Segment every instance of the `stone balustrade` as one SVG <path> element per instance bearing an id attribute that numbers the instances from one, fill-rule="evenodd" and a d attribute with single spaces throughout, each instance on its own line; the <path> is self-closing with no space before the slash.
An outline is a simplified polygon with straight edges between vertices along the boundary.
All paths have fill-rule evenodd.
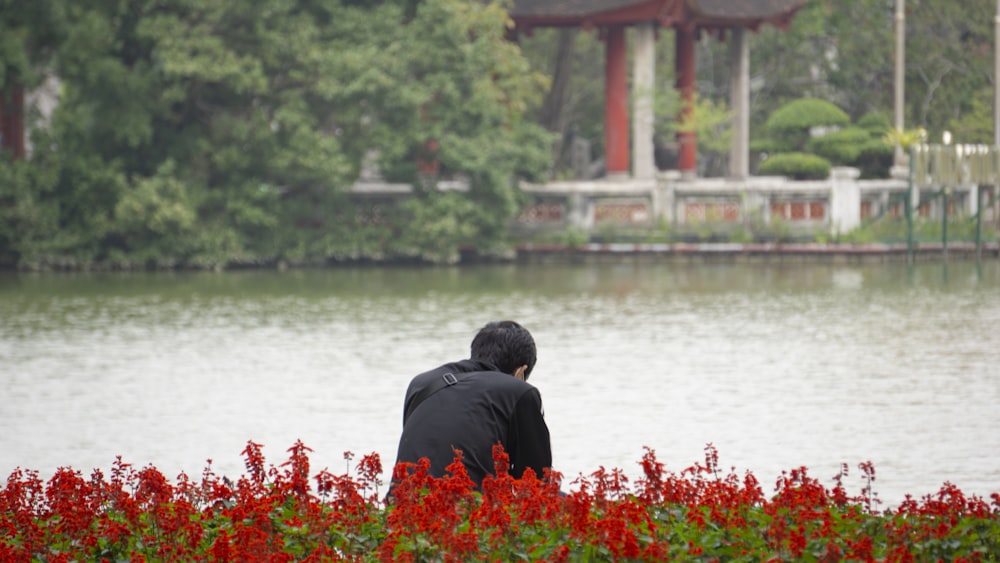
<path id="1" fill-rule="evenodd" d="M 717 233 L 724 236 L 738 226 L 752 232 L 780 226 L 786 233 L 843 235 L 860 226 L 863 221 L 885 216 L 902 217 L 909 182 L 904 178 L 861 180 L 857 168 L 833 168 L 829 178 L 823 180 L 795 181 L 784 177 L 756 176 L 743 179 L 709 178 L 684 179 L 677 171 L 660 172 L 655 178 L 635 179 L 626 177 L 552 182 L 541 184 L 522 183 L 521 187 L 531 201 L 511 224 L 512 231 L 523 235 L 571 229 L 586 233 L 618 229 L 650 229 L 664 226 L 677 232 Z M 366 180 L 355 185 L 352 191 L 356 198 L 394 199 L 411 193 L 410 185 Z M 975 185 L 949 187 L 947 206 L 949 216 L 967 216 L 976 213 L 978 189 Z M 914 198 L 916 215 L 928 218 L 940 217 L 945 206 L 936 186 L 921 186 Z M 468 187 L 461 181 L 439 182 L 439 190 L 464 190 Z M 985 216 L 995 220 L 996 208 Z"/>
<path id="2" fill-rule="evenodd" d="M 682 179 L 678 173 L 660 173 L 655 180 L 635 180 L 627 179 L 559 182 L 522 185 L 522 189 L 534 199 L 516 220 L 513 228 L 522 232 L 571 228 L 591 232 L 604 226 L 621 227 L 653 227 L 665 225 L 677 231 L 692 230 L 717 230 L 723 233 L 735 225 L 760 228 L 779 223 L 790 232 L 844 234 L 861 225 L 862 221 L 886 215 L 901 217 L 905 212 L 903 204 L 908 187 L 907 179 L 860 180 L 857 168 L 834 168 L 826 180 L 796 181 L 781 177 L 760 176 L 743 179 L 710 178 Z M 948 200 L 949 217 L 976 213 L 976 186 L 958 186 L 950 189 Z M 932 197 L 938 189 L 933 187 L 922 187 L 917 210 L 918 216 L 939 217 L 943 207 L 939 199 Z"/>

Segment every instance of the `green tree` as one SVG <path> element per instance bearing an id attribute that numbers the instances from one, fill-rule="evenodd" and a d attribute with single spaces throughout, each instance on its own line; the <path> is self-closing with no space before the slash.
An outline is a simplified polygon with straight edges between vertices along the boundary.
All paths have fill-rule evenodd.
<path id="1" fill-rule="evenodd" d="M 939 139 L 942 131 L 951 128 L 953 120 L 960 120 L 964 115 L 975 114 L 977 97 L 985 90 L 991 91 L 995 84 L 993 74 L 993 19 L 996 13 L 996 3 L 989 0 L 974 0 L 958 3 L 941 0 L 907 0 L 907 29 L 906 95 L 907 103 L 907 126 L 920 126 L 929 129 L 932 139 Z M 969 142 L 969 139 L 956 139 L 957 142 Z"/>
<path id="2" fill-rule="evenodd" d="M 605 45 L 596 31 L 542 29 L 533 30 L 531 35 L 520 35 L 517 40 L 532 69 L 548 77 L 551 84 L 543 103 L 534 108 L 534 120 L 555 134 L 554 159 L 551 172 L 551 177 L 565 177 L 571 174 L 569 151 L 573 139 L 583 139 L 590 143 L 590 158 L 596 160 L 604 157 L 604 91 L 605 69 L 603 64 L 595 64 L 595 60 L 604 62 Z"/>
<path id="3" fill-rule="evenodd" d="M 895 49 L 894 26 L 895 0 L 823 0 L 810 8 L 822 14 L 824 37 L 814 62 L 821 68 L 832 95 L 829 99 L 845 110 L 854 120 L 875 110 L 891 114 L 894 97 L 894 71 Z"/>
<path id="4" fill-rule="evenodd" d="M 894 112 L 895 16 L 896 0 L 811 0 L 798 13 L 787 31 L 767 28 L 752 36 L 751 53 L 753 71 L 760 88 L 753 99 L 755 115 L 769 115 L 784 103 L 788 88 L 797 89 L 793 97 L 814 96 L 834 102 L 855 120 L 872 111 L 890 115 Z M 992 111 L 990 99 L 994 83 L 992 64 L 993 22 L 995 3 L 985 0 L 956 3 L 945 0 L 905 0 L 905 98 L 904 119 L 907 128 L 924 127 L 931 131 L 931 139 L 939 139 L 943 129 L 953 130 L 960 142 L 988 142 Z M 871 145 L 873 159 L 883 160 L 882 149 Z M 751 129 L 756 138 L 764 132 L 758 127 Z"/>
<path id="5" fill-rule="evenodd" d="M 58 239 L 58 205 L 47 196 L 55 184 L 51 169 L 23 161 L 15 162 L 11 151 L 1 151 L 0 156 L 0 266 L 14 264 L 24 258 L 46 252 Z M 66 24 L 63 2 L 56 0 L 40 0 L 33 2 L 23 2 L 15 0 L 0 0 L 0 97 L 5 102 L 12 102 L 12 97 L 38 86 L 47 77 L 55 53 L 64 36 Z M 38 116 L 27 106 L 23 117 L 26 130 L 31 131 Z"/>
<path id="6" fill-rule="evenodd" d="M 979 143 L 992 145 L 994 141 L 994 122 L 993 118 L 994 106 L 994 87 L 990 85 L 979 88 L 968 101 L 968 106 L 960 115 L 949 120 L 945 127 L 952 132 L 957 139 L 964 143 Z"/>
<path id="7" fill-rule="evenodd" d="M 542 180 L 549 168 L 551 136 L 529 116 L 529 111 L 540 103 L 547 82 L 543 76 L 533 71 L 515 43 L 505 40 L 509 17 L 500 3 L 482 4 L 457 0 L 428 0 L 419 5 L 414 19 L 405 26 L 407 68 L 400 86 L 407 90 L 403 111 L 394 111 L 393 116 L 404 118 L 411 136 L 405 146 L 412 152 L 433 140 L 439 149 L 431 156 L 440 162 L 443 174 L 451 174 L 469 180 L 468 196 L 475 205 L 470 214 L 457 207 L 464 217 L 460 222 L 471 222 L 475 228 L 472 238 L 465 241 L 486 252 L 501 250 L 504 245 L 507 223 L 519 207 L 519 194 L 511 180 L 520 177 Z"/>
<path id="8" fill-rule="evenodd" d="M 538 177 L 547 168 L 548 135 L 524 116 L 544 90 L 545 80 L 530 70 L 516 46 L 503 39 L 508 21 L 502 5 L 450 0 L 359 2 L 344 0 L 251 0 L 239 3 L 187 0 L 166 3 L 155 0 L 46 0 L 69 23 L 52 47 L 52 67 L 63 87 L 51 127 L 41 133 L 29 169 L 2 171 L 17 182 L 18 208 L 57 214 L 43 222 L 54 229 L 48 244 L 22 244 L 13 225 L 21 220 L 7 213 L 0 231 L 0 255 L 22 263 L 104 264 L 121 267 L 170 266 L 219 267 L 229 263 L 321 263 L 329 259 L 414 256 L 436 260 L 452 259 L 463 244 L 492 250 L 503 247 L 506 222 L 519 207 L 516 177 Z M 364 156 L 376 151 L 385 169 L 416 186 L 414 201 L 402 206 L 380 205 L 378 213 L 353 202 L 347 191 L 358 176 Z M 468 191 L 442 199 L 432 187 L 444 177 L 467 179 Z M 44 20 L 24 17 L 15 23 L 28 46 L 45 32 Z M 422 176 L 412 163 L 421 159 L 439 164 L 441 176 Z M 6 68 L 25 68 L 16 56 L 4 52 Z M 434 241 L 425 235 L 450 224 L 455 228 Z"/>

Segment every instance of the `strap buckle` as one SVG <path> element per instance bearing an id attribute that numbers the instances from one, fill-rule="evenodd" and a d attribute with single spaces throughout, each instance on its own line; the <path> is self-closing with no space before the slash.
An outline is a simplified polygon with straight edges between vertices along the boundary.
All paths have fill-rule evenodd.
<path id="1" fill-rule="evenodd" d="M 451 386 L 457 384 L 458 381 L 454 374 L 449 372 L 450 373 L 445 373 L 442 377 L 445 382 L 447 386 Z"/>

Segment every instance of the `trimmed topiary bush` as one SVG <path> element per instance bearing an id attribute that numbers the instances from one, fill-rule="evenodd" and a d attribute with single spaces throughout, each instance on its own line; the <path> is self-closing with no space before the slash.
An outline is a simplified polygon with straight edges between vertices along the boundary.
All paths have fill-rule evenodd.
<path id="1" fill-rule="evenodd" d="M 857 126 L 868 131 L 871 135 L 880 137 L 892 129 L 892 125 L 889 119 L 886 115 L 879 113 L 873 112 L 864 115 L 857 120 L 856 125 Z"/>
<path id="2" fill-rule="evenodd" d="M 861 179 L 886 178 L 893 163 L 894 153 L 894 147 L 879 137 L 870 139 L 862 145 L 858 156 L 851 165 L 859 168 Z"/>
<path id="3" fill-rule="evenodd" d="M 857 159 L 861 152 L 863 146 L 871 140 L 871 136 L 869 132 L 859 127 L 849 127 L 818 137 L 811 138 L 805 146 L 808 151 L 825 158 L 837 165 L 852 165 Z"/>
<path id="4" fill-rule="evenodd" d="M 802 98 L 785 104 L 769 116 L 765 124 L 766 132 L 763 139 L 755 140 L 756 145 L 770 145 L 771 150 L 761 150 L 756 152 L 766 153 L 807 152 L 806 145 L 814 128 L 827 127 L 835 130 L 850 124 L 850 117 L 839 108 L 830 102 L 814 98 Z"/>
<path id="5" fill-rule="evenodd" d="M 814 179 L 825 179 L 830 175 L 831 163 L 826 159 L 817 155 L 802 153 L 784 153 L 771 156 L 761 163 L 759 169 L 760 173 L 767 175 L 783 175 L 797 180 Z"/>
<path id="6" fill-rule="evenodd" d="M 771 154 L 789 152 L 795 151 L 797 147 L 792 143 L 787 140 L 771 138 L 760 138 L 751 141 L 749 147 L 750 151 L 756 153 Z"/>
<path id="7" fill-rule="evenodd" d="M 765 125 L 768 130 L 775 133 L 795 131 L 807 131 L 812 127 L 829 126 L 839 127 L 850 125 L 850 117 L 842 110 L 831 102 L 814 98 L 804 98 L 792 101 L 778 109 L 768 118 Z"/>

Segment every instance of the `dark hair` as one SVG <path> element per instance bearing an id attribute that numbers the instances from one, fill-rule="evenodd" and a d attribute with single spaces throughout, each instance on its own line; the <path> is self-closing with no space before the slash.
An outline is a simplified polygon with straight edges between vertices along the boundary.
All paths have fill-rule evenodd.
<path id="1" fill-rule="evenodd" d="M 532 371 L 536 361 L 536 348 L 534 340 L 529 331 L 516 322 L 507 320 L 490 322 L 483 327 L 475 336 L 471 345 L 471 359 L 483 361 L 493 364 L 504 373 L 513 374 L 522 364 L 527 366 L 524 375 L 525 381 Z"/>

